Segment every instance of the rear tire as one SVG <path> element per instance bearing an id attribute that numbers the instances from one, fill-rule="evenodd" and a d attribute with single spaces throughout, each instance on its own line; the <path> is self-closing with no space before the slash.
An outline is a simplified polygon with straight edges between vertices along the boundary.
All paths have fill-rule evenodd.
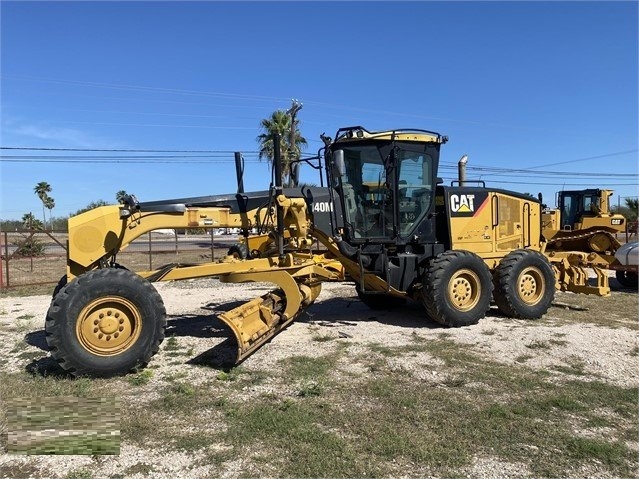
<path id="1" fill-rule="evenodd" d="M 53 358 L 68 372 L 75 376 L 109 377 L 123 374 L 143 368 L 158 350 L 163 339 L 166 325 L 166 315 L 161 296 L 149 282 L 132 272 L 122 269 L 106 268 L 88 272 L 76 278 L 61 289 L 51 303 L 45 323 L 46 340 Z"/>
<path id="2" fill-rule="evenodd" d="M 359 299 L 369 308 L 375 310 L 390 310 L 401 306 L 405 304 L 405 299 L 385 293 L 379 294 L 366 294 L 361 292 L 359 286 L 356 286 L 356 291 Z"/>
<path id="3" fill-rule="evenodd" d="M 639 277 L 638 273 L 633 271 L 629 271 L 617 270 L 616 273 L 616 279 L 621 285 L 625 287 L 636 288 L 639 284 Z"/>
<path id="4" fill-rule="evenodd" d="M 429 316 L 434 320 L 441 324 L 452 327 L 460 327 L 476 324 L 486 313 L 489 308 L 492 288 L 491 277 L 488 268 L 481 258 L 472 252 L 460 250 L 451 250 L 443 253 L 432 260 L 424 275 L 422 283 L 422 301 Z"/>
<path id="5" fill-rule="evenodd" d="M 545 255 L 533 250 L 516 250 L 507 254 L 501 261 L 493 275 L 495 303 L 501 312 L 510 317 L 524 319 L 537 319 L 542 317 L 548 310 L 554 300 L 555 284 L 555 276 L 551 265 Z"/>

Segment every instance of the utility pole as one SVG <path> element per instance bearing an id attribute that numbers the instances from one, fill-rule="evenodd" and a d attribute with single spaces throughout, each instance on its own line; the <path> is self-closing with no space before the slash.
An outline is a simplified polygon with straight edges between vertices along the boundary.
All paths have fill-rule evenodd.
<path id="1" fill-rule="evenodd" d="M 295 144 L 295 119 L 297 112 L 304 106 L 297 100 L 293 98 L 291 107 L 287 112 L 291 117 L 291 121 L 289 139 L 289 155 L 290 175 L 289 186 L 297 186 L 299 182 L 299 170 L 300 166 L 299 162 L 294 162 Z"/>

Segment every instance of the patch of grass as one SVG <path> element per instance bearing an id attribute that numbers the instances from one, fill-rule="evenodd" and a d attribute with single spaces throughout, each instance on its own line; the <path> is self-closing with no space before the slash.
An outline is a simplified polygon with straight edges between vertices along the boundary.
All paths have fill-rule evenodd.
<path id="1" fill-rule="evenodd" d="M 56 281 L 52 280 L 50 284 L 39 285 L 17 286 L 0 290 L 0 298 L 11 297 L 24 297 L 40 295 L 51 295 Z M 62 273 L 60 273 L 59 278 Z"/>
<path id="2" fill-rule="evenodd" d="M 599 416 L 600 409 L 615 405 L 614 422 L 622 432 L 637 421 L 636 388 L 622 388 L 602 382 L 571 380 L 558 384 L 550 380 L 549 373 L 519 367 L 514 371 L 512 367 L 490 361 L 469 351 L 467 347 L 447 341 L 435 341 L 428 344 L 431 353 L 448 364 L 444 371 L 450 374 L 449 388 L 443 402 L 441 389 L 425 387 L 390 371 L 352 387 L 341 383 L 332 385 L 340 388 L 339 398 L 343 401 L 350 397 L 357 397 L 359 405 L 345 409 L 343 414 L 337 414 L 334 408 L 330 408 L 322 423 L 327 429 L 340 428 L 350 437 L 357 437 L 360 454 L 390 460 L 428 464 L 436 474 L 444 474 L 469 464 L 470 459 L 477 454 L 495 455 L 504 461 L 527 463 L 536 476 L 562 476 L 575 467 L 575 461 L 583 465 L 602 460 L 605 451 L 608 456 L 606 464 L 612 474 L 628 475 L 634 463 L 631 454 L 624 460 L 619 460 L 625 447 L 618 439 L 597 438 L 603 444 L 599 450 L 586 451 L 581 459 L 567 450 L 566 438 L 572 435 L 574 421 L 585 424 Z M 472 396 L 461 386 L 470 381 L 479 381 L 492 386 L 484 390 L 473 390 Z M 496 399 L 495 391 L 508 392 L 502 400 Z M 534 453 L 520 445 L 535 446 Z M 329 393 L 328 400 L 337 403 Z"/>
<path id="3" fill-rule="evenodd" d="M 171 336 L 166 339 L 163 350 L 168 351 L 174 351 L 180 348 L 180 346 L 176 337 L 175 336 Z"/>
<path id="4" fill-rule="evenodd" d="M 612 427 L 613 423 L 608 419 L 602 416 L 596 416 L 588 419 L 584 424 L 586 428 L 595 428 Z"/>
<path id="5" fill-rule="evenodd" d="M 298 397 L 311 397 L 320 396 L 322 393 L 322 387 L 319 383 L 315 382 L 310 382 L 303 385 L 298 392 Z"/>
<path id="6" fill-rule="evenodd" d="M 15 341 L 13 348 L 10 351 L 10 353 L 18 353 L 28 348 L 28 345 L 23 339 Z"/>
<path id="7" fill-rule="evenodd" d="M 161 424 L 162 416 L 154 409 L 146 407 L 134 408 L 136 407 L 123 408 L 122 414 L 121 437 L 126 440 L 142 445 L 146 444 L 151 438 L 157 438 L 160 429 L 157 425 Z"/>
<path id="8" fill-rule="evenodd" d="M 75 469 L 71 471 L 70 471 L 65 475 L 65 479 L 90 479 L 94 478 L 92 472 L 88 469 L 84 468 L 79 468 L 81 469 Z"/>
<path id="9" fill-rule="evenodd" d="M 394 355 L 398 355 L 397 349 L 386 346 L 379 343 L 369 343 L 367 346 L 370 351 L 380 354 L 383 356 L 389 357 Z"/>
<path id="10" fill-rule="evenodd" d="M 637 297 L 636 293 L 623 292 L 613 291 L 610 298 L 603 299 L 594 295 L 577 294 L 557 291 L 555 297 L 556 301 L 563 302 L 588 309 L 584 311 L 563 310 L 561 313 L 561 324 L 564 325 L 572 323 L 577 323 L 582 324 L 587 323 L 606 328 L 617 328 L 621 327 L 631 329 L 635 331 L 639 329 L 639 322 L 637 322 Z M 613 301 L 614 307 L 613 311 L 610 310 L 610 301 Z"/>
<path id="11" fill-rule="evenodd" d="M 109 396 L 109 385 L 108 380 L 93 380 L 86 378 L 80 378 L 76 379 L 65 376 L 59 377 L 53 375 L 45 376 L 23 372 L 11 373 L 0 371 L 0 418 L 6 409 L 8 403 L 14 398 L 35 398 L 70 397 L 100 397 Z"/>
<path id="12" fill-rule="evenodd" d="M 184 415 L 195 414 L 197 410 L 198 404 L 204 394 L 204 387 L 199 386 L 197 387 L 189 383 L 177 381 L 169 384 L 161 393 L 161 397 L 151 403 L 153 407 L 158 407 L 165 411 L 169 411 L 173 414 L 180 414 Z"/>
<path id="13" fill-rule="evenodd" d="M 33 464 L 25 463 L 17 465 L 10 462 L 0 464 L 0 477 L 4 478 L 19 479 L 28 479 L 50 477 L 54 477 L 52 473 Z"/>
<path id="14" fill-rule="evenodd" d="M 586 370 L 586 364 L 581 360 L 577 358 L 572 358 L 574 359 L 565 365 L 558 365 L 550 366 L 553 370 L 567 374 L 579 376 L 584 376 L 588 374 Z"/>
<path id="15" fill-rule="evenodd" d="M 490 330 L 485 330 L 480 334 L 488 336 L 492 336 L 497 334 L 497 331 L 494 329 L 488 329 Z"/>
<path id="16" fill-rule="evenodd" d="M 456 388 L 464 386 L 467 382 L 467 379 L 464 377 L 449 377 L 444 380 L 443 383 L 446 387 L 452 388 Z"/>
<path id="17" fill-rule="evenodd" d="M 231 368 L 230 370 L 226 371 L 221 371 L 216 375 L 216 379 L 220 380 L 221 381 L 234 381 L 239 378 L 240 373 L 240 369 L 238 368 Z"/>
<path id="18" fill-rule="evenodd" d="M 611 442 L 603 440 L 597 439 L 573 437 L 567 437 L 565 442 L 566 446 L 565 450 L 569 457 L 575 460 L 582 461 L 603 463 L 611 469 L 624 469 L 628 455 L 632 454 L 626 445 L 617 441 Z"/>
<path id="19" fill-rule="evenodd" d="M 178 372 L 166 374 L 163 377 L 163 379 L 170 382 L 180 380 L 180 379 L 184 379 L 188 377 L 188 373 L 185 371 L 180 371 Z"/>
<path id="20" fill-rule="evenodd" d="M 139 462 L 129 467 L 124 471 L 126 477 L 137 474 L 140 474 L 145 476 L 148 475 L 154 471 L 153 466 L 143 462 Z"/>
<path id="21" fill-rule="evenodd" d="M 15 319 L 20 320 L 30 320 L 34 318 L 36 316 L 32 314 L 26 314 L 24 315 L 19 316 Z"/>
<path id="22" fill-rule="evenodd" d="M 323 335 L 314 335 L 312 336 L 312 340 L 316 342 L 327 342 L 336 339 L 335 337 L 329 334 L 325 334 Z"/>
<path id="23" fill-rule="evenodd" d="M 145 385 L 149 383 L 154 374 L 152 370 L 146 369 L 142 371 L 133 375 L 127 376 L 127 381 L 132 385 L 136 386 L 140 386 Z"/>
<path id="24" fill-rule="evenodd" d="M 629 356 L 633 356 L 634 357 L 639 356 L 639 346 L 634 346 L 628 354 Z"/>
<path id="25" fill-rule="evenodd" d="M 358 459 L 357 447 L 352 442 L 342 438 L 336 432 L 328 429 L 325 414 L 326 408 L 320 408 L 311 398 L 310 402 L 301 402 L 285 401 L 277 403 L 270 402 L 239 404 L 235 407 L 227 409 L 226 416 L 230 428 L 224 435 L 225 442 L 229 444 L 242 445 L 261 443 L 268 444 L 276 450 L 286 450 L 287 454 L 269 455 L 270 460 L 278 471 L 278 477 L 361 477 L 378 475 L 377 461 L 368 462 Z"/>
<path id="26" fill-rule="evenodd" d="M 301 380 L 310 379 L 319 380 L 327 376 L 328 372 L 334 368 L 337 360 L 337 355 L 328 355 L 320 357 L 298 356 L 293 356 L 280 361 L 287 369 L 288 375 L 295 380 Z"/>
<path id="27" fill-rule="evenodd" d="M 551 349 L 551 346 L 549 341 L 539 340 L 535 340 L 530 343 L 525 345 L 528 349 L 538 350 L 542 349 L 546 350 Z"/>
<path id="28" fill-rule="evenodd" d="M 531 355 L 527 355 L 523 354 L 525 355 L 520 355 L 515 358 L 515 362 L 520 363 L 524 363 L 529 360 L 534 358 L 535 357 Z"/>
<path id="29" fill-rule="evenodd" d="M 191 452 L 203 449 L 209 447 L 211 444 L 216 442 L 217 438 L 215 434 L 208 432 L 198 432 L 194 433 L 182 434 L 172 438 L 174 442 L 174 448 L 181 451 Z"/>

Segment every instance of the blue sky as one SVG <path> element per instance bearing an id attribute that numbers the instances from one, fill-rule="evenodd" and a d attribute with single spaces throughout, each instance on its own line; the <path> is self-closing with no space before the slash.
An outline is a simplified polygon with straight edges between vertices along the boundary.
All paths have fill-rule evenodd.
<path id="1" fill-rule="evenodd" d="M 311 155 L 321 147 L 320 133 L 332 136 L 339 127 L 361 125 L 370 130 L 401 128 L 429 129 L 450 136 L 442 151 L 442 178 L 455 180 L 457 159 L 469 154 L 468 178 L 484 180 L 489 186 L 536 194 L 542 192 L 547 203 L 554 204 L 554 191 L 599 186 L 616 190 L 614 199 L 638 195 L 638 2 L 68 2 L 0 2 L 1 27 L 1 147 L 96 149 L 197 150 L 218 151 L 184 161 L 185 153 L 163 154 L 174 158 L 114 161 L 113 156 L 159 156 L 151 153 L 2 150 L 0 218 L 13 220 L 30 211 L 41 217 L 42 207 L 32 188 L 40 181 L 49 182 L 56 205 L 53 216 L 65 216 L 95 200 L 115 201 L 115 193 L 123 188 L 143 201 L 235 192 L 234 151 L 242 151 L 246 160 L 246 190 L 267 189 L 270 179 L 268 164 L 256 160 L 260 120 L 298 100 L 304 105 L 298 116 Z M 317 175 L 306 171 L 301 179 L 318 183 Z M 71 163 L 68 158 L 79 155 L 83 161 Z M 527 169 L 523 172 L 496 170 Z"/>

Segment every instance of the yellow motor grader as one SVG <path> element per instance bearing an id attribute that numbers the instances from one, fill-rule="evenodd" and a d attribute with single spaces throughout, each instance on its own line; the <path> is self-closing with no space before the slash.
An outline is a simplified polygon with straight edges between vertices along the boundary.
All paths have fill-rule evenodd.
<path id="1" fill-rule="evenodd" d="M 541 226 L 542 210 L 540 201 L 528 195 L 456 182 L 446 187 L 437 175 L 441 147 L 448 138 L 432 131 L 405 129 L 371 132 L 360 126 L 340 128 L 333 139 L 322 135 L 325 145 L 314 160 L 321 173 L 320 187 L 282 188 L 279 137 L 274 137 L 274 181 L 269 190 L 139 203 L 133 196 L 120 205 L 100 207 L 69 219 L 67 274 L 56 289 L 45 321 L 46 339 L 52 355 L 70 374 L 105 377 L 124 374 L 144 367 L 158 350 L 166 327 L 165 307 L 152 282 L 217 276 L 221 282 L 273 282 L 277 289 L 218 316 L 230 328 L 237 342 L 237 362 L 241 361 L 289 324 L 317 298 L 324 281 L 351 281 L 359 298 L 371 308 L 401 307 L 407 299 L 423 302 L 427 318 L 451 327 L 473 325 L 484 317 L 493 299 L 500 311 L 510 317 L 533 319 L 544 315 L 552 303 L 557 282 L 556 271 L 545 256 Z M 130 271 L 117 264 L 117 255 L 135 239 L 151 231 L 168 228 L 241 228 L 243 241 L 221 260 L 193 265 L 172 264 L 152 271 Z"/>

